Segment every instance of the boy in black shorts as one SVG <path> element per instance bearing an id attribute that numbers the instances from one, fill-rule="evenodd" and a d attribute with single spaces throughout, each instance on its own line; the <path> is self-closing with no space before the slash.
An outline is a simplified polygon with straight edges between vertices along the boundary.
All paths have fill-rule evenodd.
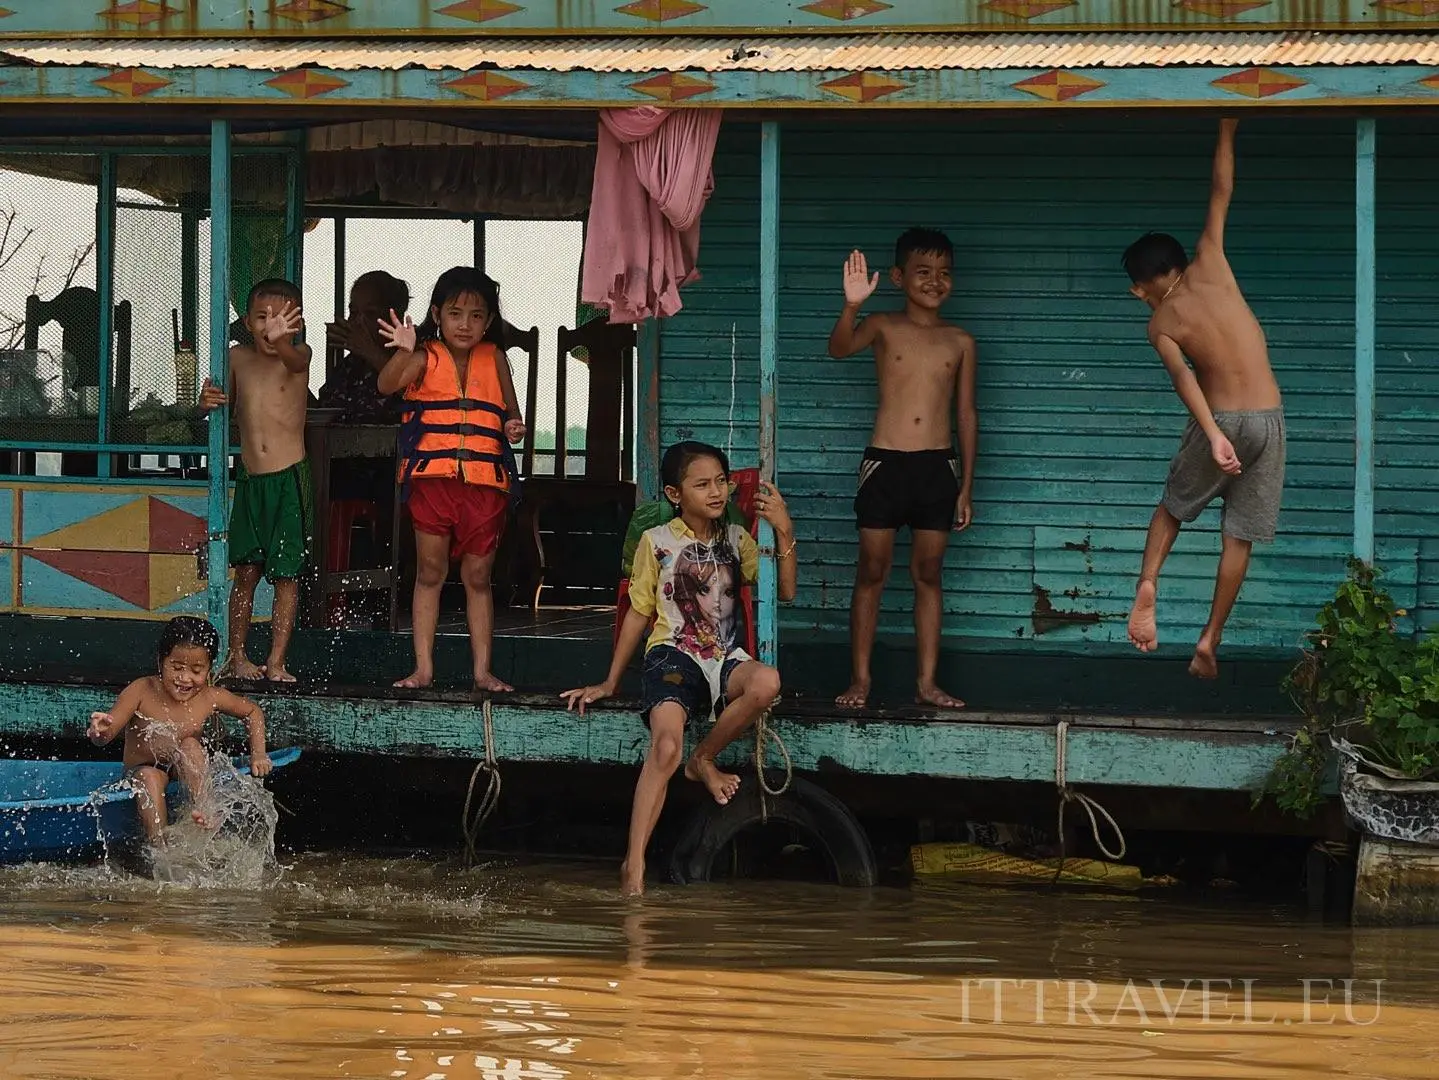
<path id="1" fill-rule="evenodd" d="M 943 708 L 962 708 L 964 703 L 936 685 L 942 606 L 941 575 L 949 532 L 965 530 L 972 520 L 971 495 L 978 431 L 975 403 L 975 341 L 969 333 L 944 321 L 939 311 L 952 289 L 953 247 L 944 233 L 912 228 L 898 239 L 890 280 L 905 296 L 903 311 L 878 313 L 859 321 L 860 307 L 876 290 L 880 274 L 870 275 L 864 255 L 856 250 L 847 259 L 843 276 L 845 305 L 829 339 L 829 355 L 842 360 L 872 346 L 875 355 L 880 402 L 870 442 L 860 465 L 855 510 L 861 543 L 851 614 L 852 684 L 837 700 L 841 706 L 859 708 L 867 702 L 871 686 L 870 662 L 881 594 L 890 569 L 896 530 L 908 525 L 912 536 L 911 575 L 915 590 L 914 612 L 918 658 L 916 701 Z M 950 401 L 957 417 L 962 470 L 955 462 L 950 424 Z"/>

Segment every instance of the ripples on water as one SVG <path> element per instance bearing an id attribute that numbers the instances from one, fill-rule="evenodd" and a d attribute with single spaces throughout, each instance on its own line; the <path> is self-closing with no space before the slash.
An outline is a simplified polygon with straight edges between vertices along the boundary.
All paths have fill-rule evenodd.
<path id="1" fill-rule="evenodd" d="M 759 883 L 658 890 L 640 906 L 616 898 L 611 867 L 502 863 L 467 871 L 419 860 L 304 855 L 261 891 L 159 885 L 99 869 L 0 869 L 0 1077 L 359 1077 L 565 1080 L 585 1078 L 1156 1077 L 1434 1077 L 1439 1025 L 1439 934 L 1432 930 L 1358 931 L 1307 923 L 1289 911 L 1239 904 L 1195 906 L 1165 898 L 986 889 L 925 881 L 910 889 L 840 890 L 825 886 Z M 1342 992 L 1315 985 L 1306 1020 L 1302 981 L 1356 979 L 1347 1015 Z M 1207 1001 L 1198 979 L 1233 981 L 1211 985 Z"/>

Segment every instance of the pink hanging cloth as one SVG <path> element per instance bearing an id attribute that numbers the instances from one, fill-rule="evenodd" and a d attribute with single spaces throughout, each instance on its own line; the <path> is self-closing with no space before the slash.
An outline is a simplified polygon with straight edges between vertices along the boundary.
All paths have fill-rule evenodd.
<path id="1" fill-rule="evenodd" d="M 641 108 L 601 110 L 593 191 L 582 267 L 581 298 L 587 304 L 610 309 L 610 323 L 636 323 L 650 317 L 670 317 L 682 308 L 679 288 L 699 278 L 697 265 L 701 213 L 714 188 L 712 161 L 721 120 L 720 110 Z"/>

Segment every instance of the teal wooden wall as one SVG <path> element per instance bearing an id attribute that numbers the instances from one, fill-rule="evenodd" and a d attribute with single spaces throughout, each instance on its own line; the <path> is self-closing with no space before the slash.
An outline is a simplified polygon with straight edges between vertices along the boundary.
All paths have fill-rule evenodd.
<path id="1" fill-rule="evenodd" d="M 1417 550 L 1418 567 L 1417 625 L 1427 630 L 1439 623 L 1439 516 L 1439 320 L 1439 179 L 1436 175 L 1439 119 L 1412 117 L 1380 120 L 1378 127 L 1377 193 L 1377 256 L 1379 317 L 1376 366 L 1376 538 L 1381 548 L 1404 546 Z"/>
<path id="2" fill-rule="evenodd" d="M 946 635 L 1001 646 L 1029 641 L 1064 648 L 1122 640 L 1144 532 L 1186 417 L 1145 337 L 1146 308 L 1130 297 L 1118 260 L 1124 245 L 1148 228 L 1173 232 L 1190 246 L 1202 225 L 1215 126 L 1204 118 L 1070 117 L 786 125 L 783 142 L 779 474 L 797 518 L 803 556 L 799 600 L 781 614 L 782 627 L 843 631 L 856 550 L 851 510 L 855 468 L 869 431 L 875 399 L 871 358 L 830 361 L 824 343 L 840 302 L 839 267 L 852 245 L 886 267 L 896 235 L 912 223 L 945 228 L 956 243 L 956 289 L 948 312 L 979 339 L 981 442 L 974 527 L 952 543 L 946 569 Z M 1241 127 L 1239 177 L 1227 235 L 1231 261 L 1270 338 L 1273 361 L 1288 402 L 1290 468 L 1279 542 L 1259 552 L 1225 640 L 1236 645 L 1292 647 L 1341 575 L 1353 532 L 1353 121 L 1290 117 Z M 1431 121 L 1380 121 L 1379 555 L 1400 602 L 1415 606 L 1420 546 L 1430 555 L 1422 597 L 1439 603 L 1439 576 L 1426 541 L 1439 436 L 1439 373 L 1433 364 L 1436 206 Z M 692 436 L 733 446 L 737 465 L 754 462 L 757 442 L 757 129 L 733 125 L 724 134 L 716 164 L 717 192 L 704 221 L 701 282 L 687 290 L 686 309 L 661 332 L 661 440 Z M 1161 587 L 1161 640 L 1190 646 L 1207 614 L 1218 542 L 1216 509 L 1181 536 Z M 882 632 L 908 633 L 911 601 L 901 550 L 883 611 Z M 876 302 L 893 305 L 897 293 L 884 283 Z"/>

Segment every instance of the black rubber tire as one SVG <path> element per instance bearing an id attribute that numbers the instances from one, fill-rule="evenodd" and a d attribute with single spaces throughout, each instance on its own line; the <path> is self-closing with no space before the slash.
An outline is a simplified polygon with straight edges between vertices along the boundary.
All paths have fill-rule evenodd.
<path id="1" fill-rule="evenodd" d="M 796 776 L 783 796 L 765 796 L 769 819 L 782 822 L 809 836 L 826 858 L 836 883 L 850 887 L 870 887 L 876 884 L 878 873 L 872 848 L 864 830 L 845 804 L 815 784 Z M 757 779 L 752 773 L 745 776 L 739 793 L 724 807 L 710 801 L 692 815 L 672 849 L 669 864 L 669 879 L 676 884 L 709 882 L 718 854 L 745 829 L 761 824 L 764 818 Z M 780 775 L 769 775 L 770 786 L 778 786 Z"/>

